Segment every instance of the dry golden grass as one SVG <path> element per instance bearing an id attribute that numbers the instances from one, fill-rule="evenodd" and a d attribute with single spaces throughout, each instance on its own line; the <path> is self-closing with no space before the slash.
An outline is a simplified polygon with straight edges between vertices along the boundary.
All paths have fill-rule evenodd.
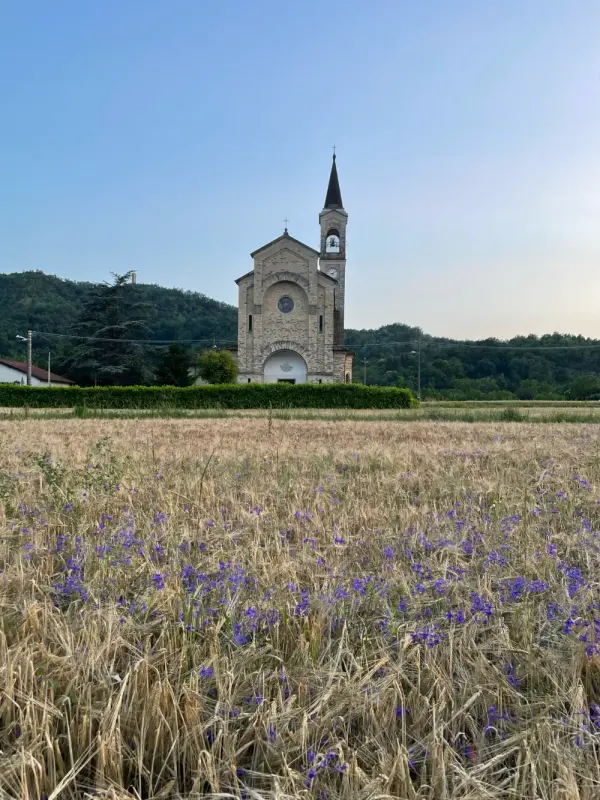
<path id="1" fill-rule="evenodd" d="M 0 422 L 0 799 L 149 798 L 406 798 L 534 798 L 591 800 L 600 796 L 600 654 L 599 534 L 600 526 L 600 441 L 597 425 L 563 425 L 356 422 L 229 418 L 213 420 L 41 420 Z"/>

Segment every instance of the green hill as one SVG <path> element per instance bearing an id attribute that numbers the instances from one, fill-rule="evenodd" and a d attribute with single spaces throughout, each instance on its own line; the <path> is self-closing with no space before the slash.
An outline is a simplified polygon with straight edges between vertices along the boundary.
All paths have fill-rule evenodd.
<path id="1" fill-rule="evenodd" d="M 16 334 L 24 335 L 28 329 L 53 334 L 67 334 L 80 313 L 93 284 L 66 280 L 37 271 L 0 275 L 0 296 L 3 312 L 0 322 L 0 355 L 25 359 L 24 345 L 16 340 Z M 154 310 L 149 319 L 152 340 L 202 340 L 237 341 L 237 311 L 233 306 L 213 300 L 198 293 L 146 284 L 137 284 L 137 292 L 141 300 L 150 303 Z M 68 339 L 62 342 L 53 339 L 52 351 L 61 354 L 68 345 Z M 47 346 L 40 337 L 35 337 L 36 347 L 40 352 L 47 352 Z"/>
<path id="2" fill-rule="evenodd" d="M 466 342 L 429 336 L 414 328 L 399 323 L 372 330 L 346 330 L 346 344 L 356 350 L 355 377 L 363 380 L 365 358 L 368 383 L 407 386 L 417 391 L 418 339 L 421 343 L 421 387 L 423 396 L 457 399 L 549 399 L 567 396 L 582 398 L 600 396 L 600 341 L 572 335 L 519 336 L 508 341 L 490 340 Z M 69 338 L 70 328 L 79 315 L 93 284 L 65 280 L 36 271 L 0 275 L 0 300 L 3 306 L 0 321 L 0 355 L 26 360 L 25 344 L 15 338 L 30 329 L 64 336 L 50 339 L 54 369 L 58 370 L 64 361 L 73 340 Z M 195 341 L 189 348 L 199 351 L 216 340 L 217 344 L 235 342 L 237 335 L 237 311 L 233 306 L 213 300 L 199 293 L 145 284 L 137 284 L 139 299 L 151 304 L 150 339 L 169 341 Z M 44 367 L 49 344 L 40 336 L 35 336 L 34 361 Z"/>

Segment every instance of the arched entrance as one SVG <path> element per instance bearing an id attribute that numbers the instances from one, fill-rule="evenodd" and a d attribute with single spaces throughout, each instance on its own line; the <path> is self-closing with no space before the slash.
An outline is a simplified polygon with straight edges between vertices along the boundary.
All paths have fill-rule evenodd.
<path id="1" fill-rule="evenodd" d="M 307 366 L 303 357 L 299 354 L 291 350 L 278 350 L 270 355 L 266 360 L 264 364 L 264 368 L 263 379 L 265 383 L 274 382 L 305 383 L 307 379 Z"/>

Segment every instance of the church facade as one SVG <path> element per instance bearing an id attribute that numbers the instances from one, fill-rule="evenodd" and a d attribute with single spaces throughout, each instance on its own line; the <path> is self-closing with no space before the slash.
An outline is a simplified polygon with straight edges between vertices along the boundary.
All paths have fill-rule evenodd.
<path id="1" fill-rule="evenodd" d="M 320 231 L 320 249 L 316 250 L 289 235 L 287 227 L 282 235 L 251 253 L 253 269 L 238 279 L 238 345 L 233 350 L 239 369 L 238 382 L 267 382 L 312 383 L 351 382 L 354 353 L 344 347 L 344 319 L 347 213 L 343 206 L 334 154 L 324 208 L 319 215 Z"/>

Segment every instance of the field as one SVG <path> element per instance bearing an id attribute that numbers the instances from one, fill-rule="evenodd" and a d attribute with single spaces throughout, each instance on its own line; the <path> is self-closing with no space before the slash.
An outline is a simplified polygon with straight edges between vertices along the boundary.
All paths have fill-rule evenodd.
<path id="1" fill-rule="evenodd" d="M 594 401 L 424 401 L 417 408 L 372 410 L 350 409 L 246 409 L 234 410 L 214 408 L 204 409 L 179 409 L 167 406 L 152 409 L 86 408 L 81 406 L 74 408 L 0 408 L 0 421 L 18 421 L 38 419 L 164 419 L 252 419 L 265 417 L 277 420 L 385 421 L 394 422 L 434 421 L 439 422 L 485 422 L 572 423 L 600 423 L 600 402 Z"/>
<path id="2" fill-rule="evenodd" d="M 340 800 L 525 798 L 551 800 L 600 798 L 600 430 L 596 424 L 416 421 L 408 424 L 384 419 L 285 419 L 275 414 L 211 419 L 26 419 L 15 417 L 0 422 L 0 800 L 223 798 Z"/>

